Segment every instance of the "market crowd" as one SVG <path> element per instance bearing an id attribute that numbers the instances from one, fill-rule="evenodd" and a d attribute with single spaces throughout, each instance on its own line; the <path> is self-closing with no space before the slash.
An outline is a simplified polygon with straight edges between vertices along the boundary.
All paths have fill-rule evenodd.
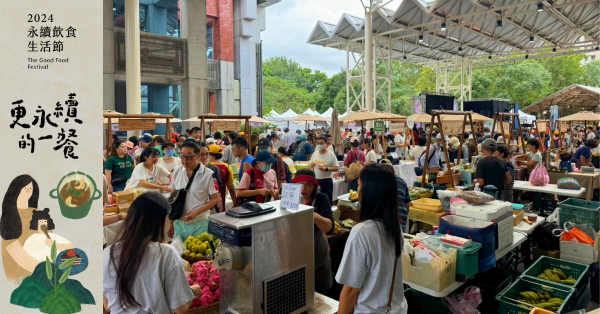
<path id="1" fill-rule="evenodd" d="M 228 201 L 238 206 L 251 201 L 261 203 L 279 199 L 282 183 L 297 183 L 302 185 L 301 192 L 303 203 L 314 207 L 315 284 L 317 292 L 329 290 L 335 281 L 342 285 L 339 313 L 386 311 L 391 304 L 391 313 L 406 313 L 406 303 L 403 295 L 401 261 L 403 223 L 407 220 L 409 197 L 407 183 L 394 172 L 392 165 L 400 159 L 416 161 L 415 174 L 421 176 L 426 163 L 430 174 L 445 169 L 458 159 L 477 162 L 474 184 L 495 186 L 500 199 L 512 201 L 515 161 L 518 157 L 530 169 L 542 162 L 542 154 L 551 147 L 560 147 L 559 155 L 580 166 L 592 164 L 592 153 L 600 153 L 597 141 L 600 137 L 598 127 L 573 127 L 565 135 L 512 132 L 508 134 L 492 133 L 488 127 L 476 133 L 455 134 L 442 138 L 437 126 L 415 127 L 407 132 L 378 134 L 373 130 L 341 131 L 342 143 L 336 147 L 332 142 L 331 130 L 319 129 L 302 131 L 271 127 L 263 133 L 216 132 L 202 136 L 203 129 L 194 127 L 181 134 L 173 133 L 173 140 L 167 140 L 161 136 L 146 134 L 123 141 L 115 137 L 111 150 L 105 154 L 104 170 L 107 194 L 131 189 L 142 188 L 168 194 L 187 189 L 183 217 L 175 220 L 168 219 L 169 205 L 164 195 L 147 193 L 133 204 L 125 221 L 127 230 L 114 245 L 104 250 L 105 307 L 116 313 L 159 313 L 156 308 L 183 314 L 191 303 L 194 291 L 190 291 L 178 257 L 162 243 L 170 238 L 197 236 L 208 230 L 208 215 L 224 212 Z M 332 277 L 327 234 L 333 233 L 335 225 L 331 208 L 332 203 L 333 175 L 341 169 L 358 168 L 357 177 L 348 180 L 348 190 L 358 191 L 361 207 L 360 222 L 351 230 L 336 278 Z M 156 291 L 147 287 L 166 280 L 172 282 L 166 291 Z M 295 162 L 307 162 L 308 168 L 295 170 Z M 169 273 L 156 273 L 166 267 L 176 269 Z M 529 151 L 521 156 L 523 145 Z"/>

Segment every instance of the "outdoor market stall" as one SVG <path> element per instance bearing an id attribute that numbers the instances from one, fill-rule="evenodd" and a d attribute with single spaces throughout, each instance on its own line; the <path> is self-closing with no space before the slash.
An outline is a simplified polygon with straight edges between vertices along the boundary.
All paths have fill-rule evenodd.
<path id="1" fill-rule="evenodd" d="M 123 114 L 111 112 L 103 112 L 104 122 L 108 126 L 106 130 L 106 144 L 107 152 L 110 152 L 113 141 L 112 134 L 113 134 L 112 125 L 118 123 L 119 127 L 118 128 L 119 131 L 133 131 L 156 130 L 156 124 L 161 122 L 163 118 L 166 125 L 166 131 L 165 140 L 170 141 L 172 136 L 171 131 L 171 121 L 174 117 L 171 115 L 163 115 L 155 114 L 151 115 L 143 114 L 138 115 L 136 114 Z"/>

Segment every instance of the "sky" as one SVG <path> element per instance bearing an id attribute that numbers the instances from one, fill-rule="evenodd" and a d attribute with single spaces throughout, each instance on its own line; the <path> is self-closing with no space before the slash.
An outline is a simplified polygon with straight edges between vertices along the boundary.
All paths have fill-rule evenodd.
<path id="1" fill-rule="evenodd" d="M 341 68 L 346 66 L 346 53 L 336 49 L 307 44 L 308 38 L 319 20 L 336 25 L 344 12 L 359 17 L 364 17 L 364 10 L 360 0 L 284 0 L 266 9 L 266 30 L 260 34 L 263 41 L 263 58 L 285 56 L 297 62 L 303 67 L 324 72 L 330 77 L 339 72 Z"/>

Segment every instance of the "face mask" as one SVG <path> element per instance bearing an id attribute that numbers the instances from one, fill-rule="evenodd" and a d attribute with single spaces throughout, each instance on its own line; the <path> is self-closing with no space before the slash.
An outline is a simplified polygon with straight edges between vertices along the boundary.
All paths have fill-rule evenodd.
<path id="1" fill-rule="evenodd" d="M 323 151 L 327 148 L 323 145 L 317 145 L 316 148 L 318 151 Z"/>
<path id="2" fill-rule="evenodd" d="M 168 157 L 173 157 L 175 152 L 176 151 L 170 150 L 172 151 L 167 151 L 163 154 Z"/>
<path id="3" fill-rule="evenodd" d="M 271 166 L 269 163 L 268 165 L 264 165 L 261 169 L 262 172 L 267 172 L 271 170 Z"/>
<path id="4" fill-rule="evenodd" d="M 485 133 L 484 136 L 488 138 L 491 137 L 491 133 Z"/>

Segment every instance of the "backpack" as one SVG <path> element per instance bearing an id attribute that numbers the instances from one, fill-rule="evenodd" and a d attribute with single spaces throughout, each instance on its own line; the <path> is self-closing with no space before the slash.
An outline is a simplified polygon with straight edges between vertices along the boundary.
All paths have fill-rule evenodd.
<path id="1" fill-rule="evenodd" d="M 219 141 L 215 141 L 215 145 L 216 145 L 220 146 L 223 151 L 225 150 L 226 146 L 227 146 L 223 140 L 217 140 Z"/>
<path id="2" fill-rule="evenodd" d="M 223 204 L 225 204 L 227 191 L 226 188 L 228 181 L 229 183 L 230 175 L 230 171 L 229 173 L 230 166 L 221 164 L 222 165 L 214 165 L 218 167 L 221 177 L 222 181 L 221 185 L 219 187 L 219 192 L 221 193 L 222 201 L 223 199 Z"/>
<path id="3" fill-rule="evenodd" d="M 288 165 L 284 162 L 282 163 L 284 164 L 286 171 L 286 181 L 287 183 L 291 183 L 292 179 L 292 173 Z"/>
<path id="4" fill-rule="evenodd" d="M 350 166 L 346 168 L 344 168 L 347 178 L 349 182 L 354 181 L 358 179 L 363 168 L 363 166 L 360 162 L 359 159 L 360 155 L 360 151 L 357 156 L 353 154 L 354 160 Z M 351 150 L 350 153 L 354 153 L 354 150 Z"/>
<path id="5" fill-rule="evenodd" d="M 298 160 L 302 158 L 302 153 L 304 153 L 307 157 L 308 160 L 308 155 L 305 150 L 305 143 L 303 142 L 296 150 L 296 151 L 293 156 L 293 160 L 296 161 L 300 161 Z"/>

